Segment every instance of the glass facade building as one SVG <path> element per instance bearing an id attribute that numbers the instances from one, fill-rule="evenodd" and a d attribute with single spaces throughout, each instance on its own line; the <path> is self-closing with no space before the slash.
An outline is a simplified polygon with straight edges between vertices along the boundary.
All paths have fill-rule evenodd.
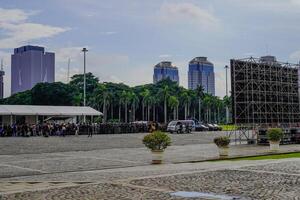
<path id="1" fill-rule="evenodd" d="M 179 80 L 178 69 L 175 65 L 174 67 L 171 62 L 167 61 L 162 61 L 164 62 L 161 62 L 156 65 L 155 64 L 153 78 L 153 82 L 156 83 L 164 79 L 170 78 L 169 79 L 178 83 L 179 85 Z"/>
<path id="2" fill-rule="evenodd" d="M 43 47 L 36 46 L 32 46 L 28 45 L 28 46 L 19 47 L 14 49 L 14 53 L 11 57 L 11 94 L 13 94 L 27 90 L 29 90 L 37 84 L 43 82 L 47 82 L 51 83 L 55 81 L 55 53 L 45 52 Z"/>
<path id="3" fill-rule="evenodd" d="M 215 82 L 214 65 L 206 59 L 208 58 L 206 57 L 197 57 L 195 58 L 189 62 L 188 79 L 188 88 L 193 90 L 197 88 L 199 85 L 203 87 L 205 93 L 209 93 L 210 94 L 215 95 Z"/>

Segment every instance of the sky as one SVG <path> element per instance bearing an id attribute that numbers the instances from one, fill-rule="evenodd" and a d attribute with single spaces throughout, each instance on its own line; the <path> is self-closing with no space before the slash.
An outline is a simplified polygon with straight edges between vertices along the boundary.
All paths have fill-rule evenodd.
<path id="1" fill-rule="evenodd" d="M 152 82 L 153 70 L 154 65 L 164 60 L 170 61 L 179 68 L 180 85 L 187 87 L 188 62 L 198 56 L 205 56 L 215 65 L 216 95 L 225 96 L 225 73 L 224 66 L 229 64 L 231 58 L 259 57 L 265 55 L 275 55 L 279 61 L 297 63 L 300 59 L 300 0 L 174 0 L 51 0 L 0 0 L 0 58 L 4 59 L 5 79 L 5 96 L 10 96 L 10 56 L 15 48 L 27 44 L 44 46 L 46 51 L 55 52 L 56 56 L 56 81 L 68 82 L 67 73 L 68 59 L 71 59 L 70 70 L 71 75 L 83 72 L 83 56 L 80 50 L 84 47 L 88 47 L 87 60 L 87 70 L 98 76 L 101 82 L 107 81 L 120 82 L 133 86 Z"/>

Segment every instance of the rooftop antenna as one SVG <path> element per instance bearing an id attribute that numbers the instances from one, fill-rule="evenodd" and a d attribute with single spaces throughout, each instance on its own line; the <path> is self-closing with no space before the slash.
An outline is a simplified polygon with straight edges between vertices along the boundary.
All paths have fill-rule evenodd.
<path id="1" fill-rule="evenodd" d="M 71 60 L 69 57 L 68 61 L 68 65 L 67 74 L 67 81 L 69 84 L 70 74 L 70 64 Z"/>

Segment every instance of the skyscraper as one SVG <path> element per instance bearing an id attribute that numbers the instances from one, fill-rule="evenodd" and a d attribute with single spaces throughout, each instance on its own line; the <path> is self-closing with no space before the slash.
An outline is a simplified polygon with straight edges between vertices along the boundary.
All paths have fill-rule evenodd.
<path id="1" fill-rule="evenodd" d="M 164 79 L 170 78 L 169 79 L 178 83 L 179 85 L 179 80 L 178 69 L 175 65 L 174 67 L 171 62 L 167 61 L 162 61 L 164 62 L 161 62 L 156 65 L 155 65 L 154 69 L 153 82 L 156 83 Z"/>
<path id="2" fill-rule="evenodd" d="M 204 90 L 205 93 L 209 93 L 210 94 L 215 95 L 215 84 L 214 65 L 206 59 L 208 58 L 206 57 L 197 57 L 195 58 L 189 62 L 188 81 L 188 88 L 191 89 L 196 89 L 198 85 L 199 86 L 202 86 Z"/>
<path id="3" fill-rule="evenodd" d="M 5 73 L 3 69 L 3 60 L 1 60 L 1 64 L 0 77 L 0 99 L 3 99 L 4 95 L 4 82 L 3 78 L 5 77 L 2 77 L 6 74 Z"/>
<path id="4" fill-rule="evenodd" d="M 19 47 L 14 49 L 14 53 L 11 57 L 11 94 L 28 90 L 35 86 L 37 83 L 46 82 L 50 82 L 50 83 L 55 81 L 55 53 L 45 52 L 43 47 L 36 46 L 32 46 L 28 45 L 28 46 Z"/>

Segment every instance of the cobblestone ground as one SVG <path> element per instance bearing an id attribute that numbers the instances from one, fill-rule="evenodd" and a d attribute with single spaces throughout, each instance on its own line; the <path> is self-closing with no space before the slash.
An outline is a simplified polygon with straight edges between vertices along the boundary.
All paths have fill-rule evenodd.
<path id="1" fill-rule="evenodd" d="M 172 195 L 173 192 L 183 191 L 192 192 L 201 192 L 206 194 L 223 195 L 225 199 L 230 199 L 279 200 L 293 200 L 300 199 L 300 174 L 295 167 L 300 165 L 300 159 L 291 159 L 287 160 L 267 161 L 210 162 L 191 164 L 179 164 L 167 166 L 167 165 L 162 166 L 162 171 L 158 173 L 160 167 L 154 166 L 157 174 L 153 173 L 149 173 L 150 166 L 144 168 L 138 167 L 131 171 L 136 171 L 139 177 L 134 178 L 128 171 L 126 175 L 118 177 L 118 172 L 116 171 L 116 177 L 109 179 L 103 179 L 103 183 L 97 182 L 52 182 L 51 185 L 45 185 L 38 190 L 28 188 L 29 191 L 14 193 L 4 193 L 1 199 L 10 200 L 27 200 L 38 199 L 53 200 L 68 199 L 72 200 L 91 199 L 123 200 L 136 199 L 154 200 L 189 199 Z M 45 184 L 45 182 L 31 182 L 31 184 Z M 197 197 L 191 199 L 210 199 Z M 12 184 L 19 184 L 22 182 L 12 182 Z M 272 166 L 277 166 L 273 167 L 271 171 L 267 170 Z M 110 174 L 106 172 L 106 177 L 114 174 Z M 223 199 L 221 198 L 209 198 L 212 199 Z M 177 169 L 176 173 L 173 169 Z M 197 169 L 200 171 L 192 171 Z M 171 169 L 168 172 L 167 168 Z"/>

